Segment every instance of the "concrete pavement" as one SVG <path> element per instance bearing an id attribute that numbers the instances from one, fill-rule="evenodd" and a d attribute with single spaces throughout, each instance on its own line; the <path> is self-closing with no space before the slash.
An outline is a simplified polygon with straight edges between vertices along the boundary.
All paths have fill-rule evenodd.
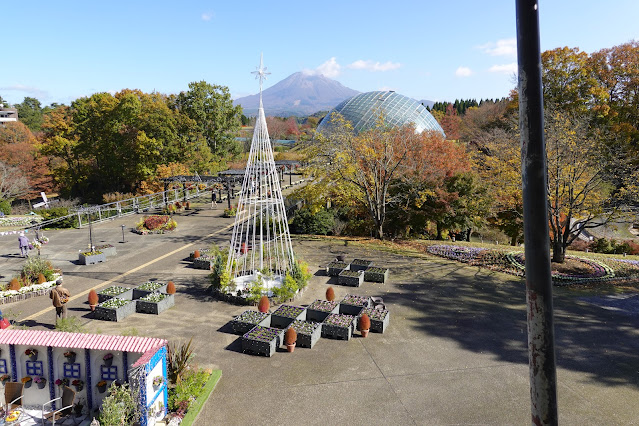
<path id="1" fill-rule="evenodd" d="M 79 317 L 87 332 L 157 336 L 173 341 L 187 341 L 193 336 L 196 363 L 203 367 L 221 369 L 224 374 L 199 416 L 196 425 L 295 424 L 415 424 L 434 425 L 457 424 L 530 424 L 524 283 L 515 277 L 430 257 L 375 248 L 354 241 L 347 246 L 341 240 L 296 238 L 293 245 L 298 257 L 309 262 L 314 272 L 341 252 L 346 252 L 347 258 L 367 258 L 392 269 L 390 284 L 367 283 L 356 289 L 333 285 L 338 299 L 348 293 L 383 296 L 392 316 L 386 334 L 371 333 L 367 339 L 357 336 L 348 342 L 322 338 L 313 349 L 298 348 L 292 355 L 282 349 L 271 358 L 241 354 L 238 336 L 229 333 L 227 322 L 247 308 L 213 300 L 207 292 L 207 271 L 192 269 L 184 259 L 194 248 L 205 247 L 211 243 L 228 244 L 232 219 L 220 218 L 221 211 L 203 208 L 177 216 L 178 228 L 173 234 L 140 236 L 129 232 L 123 245 L 120 224 L 132 227 L 138 217 L 129 217 L 94 226 L 94 239 L 116 245 L 118 255 L 99 265 L 76 265 L 77 251 L 87 245 L 88 229 L 45 232 L 51 240 L 42 253 L 64 271 L 65 284 L 71 291 L 70 314 Z M 603 309 L 580 300 L 581 292 L 568 289 L 555 289 L 556 329 L 560 423 L 571 425 L 639 425 L 639 331 L 639 317 Z M 132 286 L 153 279 L 177 283 L 176 307 L 158 316 L 135 314 L 119 324 L 92 320 L 84 294 L 90 289 L 114 284 Z M 53 328 L 54 313 L 46 296 L 0 307 L 4 313 L 25 320 L 26 326 L 42 329 Z M 323 296 L 330 280 L 318 272 L 296 304 L 306 305 Z M 6 238 L 0 241 L 0 275 L 18 269 L 22 260 L 12 257 L 18 243 L 5 244 Z"/>

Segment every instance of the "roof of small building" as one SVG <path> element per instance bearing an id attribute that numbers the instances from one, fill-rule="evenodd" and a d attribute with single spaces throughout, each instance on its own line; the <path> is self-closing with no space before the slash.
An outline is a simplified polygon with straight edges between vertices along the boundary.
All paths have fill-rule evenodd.
<path id="1" fill-rule="evenodd" d="M 7 329 L 0 331 L 0 344 L 26 345 L 37 346 L 49 346 L 54 347 L 126 352 L 145 353 L 153 354 L 161 347 L 167 344 L 166 340 L 158 338 L 131 336 L 107 335 L 34 330 L 19 330 Z"/>

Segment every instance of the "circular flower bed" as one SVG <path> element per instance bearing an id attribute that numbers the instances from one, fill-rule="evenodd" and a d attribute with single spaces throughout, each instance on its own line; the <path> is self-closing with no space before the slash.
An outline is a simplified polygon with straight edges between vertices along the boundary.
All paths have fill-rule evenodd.
<path id="1" fill-rule="evenodd" d="M 601 282 L 620 281 L 628 279 L 639 279 L 639 261 L 620 259 L 614 259 L 598 260 L 573 256 L 566 256 L 566 264 L 553 264 L 552 277 L 554 285 L 587 284 Z M 432 245 L 425 248 L 428 253 L 449 259 L 521 276 L 525 275 L 524 253 L 519 252 L 505 252 L 484 248 L 466 247 L 450 245 Z"/>

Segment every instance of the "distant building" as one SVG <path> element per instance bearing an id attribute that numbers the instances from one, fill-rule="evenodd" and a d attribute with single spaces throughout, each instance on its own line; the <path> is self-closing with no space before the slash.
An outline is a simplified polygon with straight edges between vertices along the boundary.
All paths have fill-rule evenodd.
<path id="1" fill-rule="evenodd" d="M 6 122 L 17 122 L 18 120 L 18 113 L 17 109 L 13 108 L 0 108 L 0 126 L 4 126 Z"/>
<path id="2" fill-rule="evenodd" d="M 327 130 L 330 125 L 330 117 L 333 112 L 339 113 L 353 125 L 353 130 L 357 133 L 374 128 L 381 113 L 386 124 L 392 126 L 400 126 L 408 124 L 413 124 L 417 133 L 425 131 L 436 131 L 445 136 L 444 131 L 436 120 L 422 104 L 415 100 L 391 91 L 375 91 L 356 95 L 344 101 L 335 107 L 321 122 L 317 129 L 317 133 Z"/>

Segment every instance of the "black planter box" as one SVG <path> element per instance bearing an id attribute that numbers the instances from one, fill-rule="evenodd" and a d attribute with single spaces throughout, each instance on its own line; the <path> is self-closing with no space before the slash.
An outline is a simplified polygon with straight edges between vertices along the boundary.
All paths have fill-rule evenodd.
<path id="1" fill-rule="evenodd" d="M 277 328 L 286 328 L 295 320 L 299 320 L 303 321 L 306 320 L 306 308 L 289 305 L 281 305 L 278 309 L 271 314 L 271 321 L 270 326 Z"/>
<path id="2" fill-rule="evenodd" d="M 307 307 L 306 314 L 306 320 L 316 322 L 323 322 L 325 318 L 329 315 L 333 313 L 338 313 L 339 309 L 339 302 L 330 302 L 321 300 L 317 300 Z M 326 306 L 326 309 L 320 307 L 322 306 Z"/>
<path id="3" fill-rule="evenodd" d="M 346 295 L 344 299 L 340 303 L 339 314 L 345 314 L 354 316 L 358 316 L 363 309 L 369 307 L 370 303 L 370 298 L 366 297 L 354 295 Z"/>
<path id="4" fill-rule="evenodd" d="M 335 262 L 330 262 L 327 266 L 326 271 L 327 275 L 332 276 L 337 276 L 344 270 L 348 269 L 348 264 L 344 262 L 337 262 L 333 261 Z"/>
<path id="5" fill-rule="evenodd" d="M 158 302 L 153 302 L 141 300 L 135 300 L 136 306 L 136 312 L 140 313 L 153 314 L 157 315 L 166 310 L 172 307 L 175 303 L 175 299 L 174 295 L 165 295 L 165 298 Z"/>
<path id="6" fill-rule="evenodd" d="M 193 259 L 192 266 L 197 269 L 211 270 L 212 267 L 214 263 L 214 259 L 210 257 L 206 256 L 200 256 L 200 257 Z"/>
<path id="7" fill-rule="evenodd" d="M 385 283 L 389 278 L 389 269 L 385 268 L 377 267 L 368 267 L 364 272 L 364 281 L 369 282 L 374 282 Z"/>
<path id="8" fill-rule="evenodd" d="M 85 255 L 81 253 L 79 253 L 79 260 L 80 264 L 86 265 L 95 264 L 99 263 L 106 262 L 106 255 L 103 253 L 96 254 L 92 255 Z"/>
<path id="9" fill-rule="evenodd" d="M 335 338 L 349 340 L 352 336 L 355 325 L 356 317 L 348 315 L 338 314 L 331 314 L 322 324 L 322 331 L 321 333 L 322 337 Z M 350 323 L 347 325 L 339 325 L 328 323 L 333 318 L 345 318 L 350 320 Z"/>
<path id="10" fill-rule="evenodd" d="M 338 279 L 338 284 L 347 286 L 358 287 L 363 283 L 363 273 L 361 270 L 357 271 L 349 270 L 344 270 L 339 274 Z M 353 275 L 358 274 L 355 276 Z"/>
<path id="11" fill-rule="evenodd" d="M 296 330 L 297 335 L 296 346 L 300 347 L 311 348 L 315 345 L 316 342 L 320 339 L 322 330 L 322 323 L 310 322 L 296 320 L 292 322 L 290 326 Z M 312 331 L 309 333 L 302 330 L 308 330 L 308 328 L 312 328 Z"/>
<path id="12" fill-rule="evenodd" d="M 390 312 L 387 310 L 379 310 L 371 307 L 369 308 L 364 308 L 360 314 L 366 313 L 369 317 L 371 324 L 370 331 L 375 332 L 384 333 L 389 323 L 390 317 Z M 359 330 L 359 320 L 357 326 Z"/>
<path id="13" fill-rule="evenodd" d="M 101 303 L 105 301 L 115 297 L 126 300 L 132 300 L 133 298 L 133 289 L 128 289 L 125 291 L 117 295 L 104 294 L 103 292 L 109 288 L 112 288 L 110 287 L 106 287 L 108 288 L 104 289 L 97 293 L 98 295 L 98 303 Z M 120 286 L 111 286 L 114 287 L 122 287 Z"/>
<path id="14" fill-rule="evenodd" d="M 256 326 L 242 336 L 242 352 L 248 352 L 259 355 L 264 355 L 270 357 L 275 353 L 278 347 L 282 344 L 284 336 L 284 330 L 261 326 Z M 273 337 L 268 341 L 253 339 L 249 334 L 256 331 L 262 331 L 270 334 Z"/>
<path id="15" fill-rule="evenodd" d="M 115 321 L 117 322 L 122 320 L 136 311 L 136 302 L 131 301 L 124 306 L 117 308 L 108 308 L 99 306 L 95 306 L 94 317 L 96 319 L 108 321 Z"/>
<path id="16" fill-rule="evenodd" d="M 350 264 L 350 270 L 357 271 L 363 271 L 365 270 L 373 264 L 373 261 L 361 259 L 354 259 Z"/>
<path id="17" fill-rule="evenodd" d="M 169 284 L 165 284 L 154 290 L 145 290 L 138 287 L 133 288 L 133 292 L 132 297 L 133 300 L 139 299 L 148 295 L 149 294 L 156 292 L 161 293 L 166 293 L 167 285 Z"/>
<path id="18" fill-rule="evenodd" d="M 267 313 L 263 313 L 256 311 L 248 310 L 234 318 L 231 322 L 231 326 L 234 333 L 242 335 L 248 332 L 256 326 L 270 327 L 271 315 Z M 250 315 L 256 317 L 257 317 L 257 322 L 250 322 L 245 319 Z"/>

